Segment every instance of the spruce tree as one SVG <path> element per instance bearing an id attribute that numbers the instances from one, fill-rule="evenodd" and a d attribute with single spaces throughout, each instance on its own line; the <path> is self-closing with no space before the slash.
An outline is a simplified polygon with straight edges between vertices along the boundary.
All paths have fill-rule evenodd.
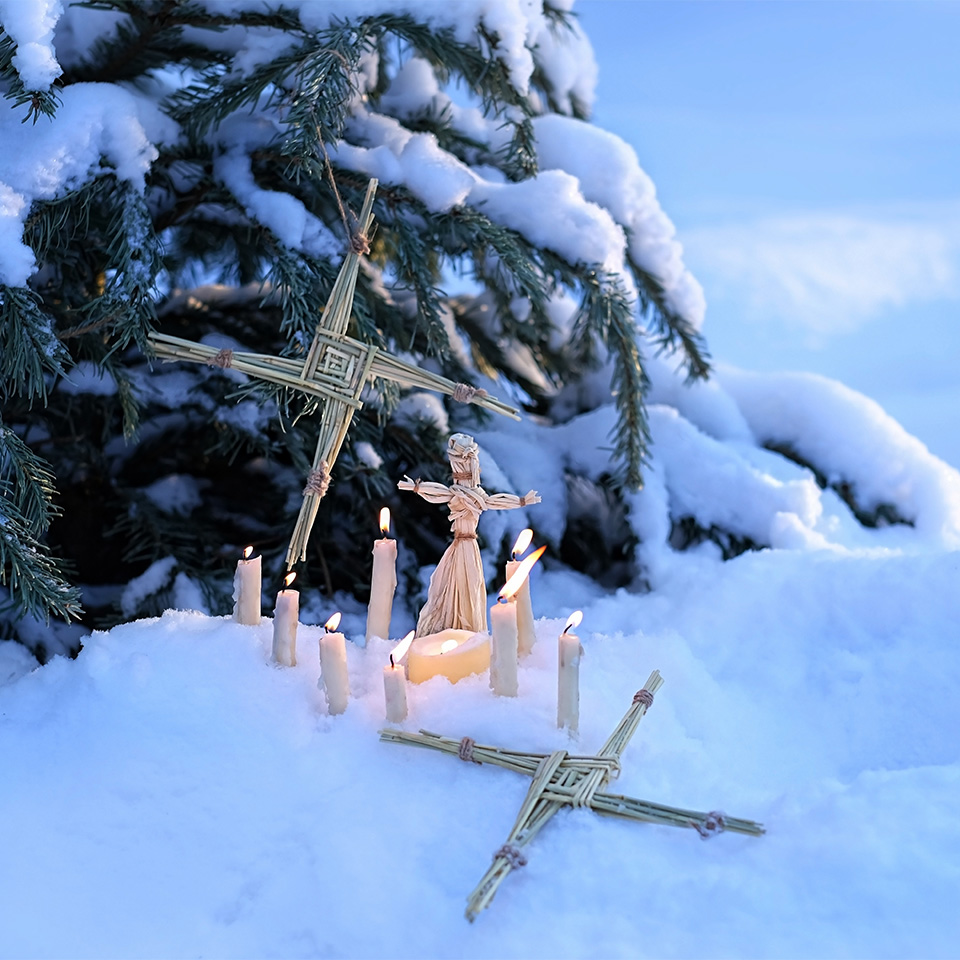
<path id="1" fill-rule="evenodd" d="M 698 331 L 703 304 L 649 183 L 625 146 L 588 123 L 592 57 L 572 12 L 548 0 L 537 10 L 509 2 L 466 23 L 457 5 L 376 2 L 352 17 L 349 5 L 182 0 L 94 0 L 70 6 L 57 21 L 56 6 L 37 2 L 32 20 L 0 7 L 0 83 L 12 189 L 23 201 L 0 245 L 0 566 L 9 631 L 21 616 L 78 618 L 95 627 L 194 600 L 216 613 L 228 610 L 232 566 L 242 546 L 253 543 L 278 576 L 316 434 L 316 406 L 293 392 L 270 390 L 228 370 L 152 364 L 146 336 L 152 329 L 222 346 L 297 357 L 308 343 L 338 270 L 368 179 L 377 175 L 376 230 L 358 285 L 349 334 L 512 400 L 541 423 L 562 416 L 557 398 L 601 368 L 617 408 L 610 463 L 594 492 L 616 515 L 625 492 L 640 486 L 648 449 L 645 356 L 669 350 L 692 380 L 708 376 L 708 360 Z M 445 480 L 444 429 L 484 427 L 477 409 L 441 405 L 379 381 L 365 396 L 321 509 L 303 575 L 326 593 L 344 589 L 364 600 L 376 509 L 387 503 L 403 514 L 408 578 L 442 552 L 447 524 L 441 512 L 398 496 L 394 483 L 405 474 Z M 45 181 L 23 166 L 43 150 L 71 158 Z M 597 538 L 588 510 L 550 537 Z"/>

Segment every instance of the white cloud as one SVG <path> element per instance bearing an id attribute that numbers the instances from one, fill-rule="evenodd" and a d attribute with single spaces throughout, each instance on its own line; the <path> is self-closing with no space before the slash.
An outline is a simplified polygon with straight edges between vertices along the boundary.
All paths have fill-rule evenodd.
<path id="1" fill-rule="evenodd" d="M 682 233 L 688 261 L 705 286 L 708 300 L 736 306 L 745 320 L 787 324 L 802 328 L 816 340 L 856 330 L 887 309 L 917 302 L 960 298 L 960 207 L 950 207 L 867 216 L 825 213 L 764 219 L 753 222 L 693 228 Z"/>

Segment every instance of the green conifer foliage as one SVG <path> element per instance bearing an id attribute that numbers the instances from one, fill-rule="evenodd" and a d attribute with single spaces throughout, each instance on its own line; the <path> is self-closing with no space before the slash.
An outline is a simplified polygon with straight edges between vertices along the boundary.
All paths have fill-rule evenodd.
<path id="1" fill-rule="evenodd" d="M 158 140 L 143 192 L 105 159 L 85 180 L 31 206 L 22 236 L 37 262 L 26 286 L 0 286 L 0 563 L 9 615 L 80 616 L 78 583 L 116 588 L 90 591 L 88 623 L 159 612 L 192 584 L 214 613 L 228 610 L 232 566 L 242 546 L 252 542 L 277 576 L 318 429 L 315 403 L 252 383 L 230 370 L 151 364 L 145 337 L 150 330 L 266 353 L 302 356 L 338 271 L 352 212 L 359 210 L 368 177 L 342 158 L 342 145 L 366 145 L 359 101 L 403 131 L 434 136 L 437 147 L 470 168 L 498 171 L 504 182 L 524 182 L 539 171 L 534 119 L 551 111 L 584 120 L 588 108 L 573 91 L 557 90 L 536 46 L 530 86 L 519 84 L 502 54 L 504 40 L 480 21 L 468 32 L 394 11 L 314 25 L 294 7 L 157 0 L 94 0 L 69 16 L 104 16 L 102 35 L 86 48 L 64 48 L 63 74 L 49 91 L 26 91 L 14 67 L 15 41 L 0 32 L 0 91 L 29 124 L 49 124 L 67 90 L 79 84 L 118 85 L 156 106 L 170 129 Z M 628 257 L 629 284 L 597 263 L 567 258 L 466 201 L 437 211 L 402 179 L 382 181 L 375 203 L 376 231 L 357 289 L 351 336 L 409 355 L 458 382 L 498 377 L 495 389 L 534 413 L 550 415 L 550 394 L 610 356 L 618 416 L 610 474 L 631 488 L 640 485 L 647 441 L 640 325 L 651 328 L 651 343 L 677 349 L 692 378 L 707 376 L 708 360 L 696 328 L 666 298 L 660 279 Z M 445 480 L 444 435 L 435 421 L 394 416 L 402 391 L 380 382 L 366 393 L 315 528 L 304 578 L 327 591 L 346 589 L 364 600 L 375 512 L 384 502 L 406 513 L 407 576 L 438 557 L 448 526 L 442 512 L 396 495 L 395 480 L 404 474 Z M 413 111 L 389 103 L 397 71 L 414 60 L 427 64 L 437 86 L 474 106 L 495 136 L 480 136 L 440 97 Z M 560 290 L 570 291 L 583 304 L 569 341 L 558 347 L 548 306 Z M 236 184 L 242 180 L 274 206 L 319 225 L 311 242 L 292 242 L 283 217 L 272 217 Z M 571 15 L 544 3 L 553 43 L 561 45 L 576 32 Z M 121 588 L 149 568 L 156 572 L 152 589 L 120 595 Z M 445 290 L 457 274 L 471 279 L 475 293 L 451 297 Z M 476 409 L 447 410 L 465 430 L 479 421 Z"/>

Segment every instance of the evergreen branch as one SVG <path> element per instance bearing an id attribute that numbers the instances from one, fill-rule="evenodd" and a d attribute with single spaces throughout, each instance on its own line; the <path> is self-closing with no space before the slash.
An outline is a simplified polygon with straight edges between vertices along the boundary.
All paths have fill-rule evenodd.
<path id="1" fill-rule="evenodd" d="M 642 488 L 642 467 L 646 464 L 649 435 L 644 399 L 648 384 L 637 342 L 633 306 L 627 297 L 621 279 L 598 268 L 584 270 L 581 276 L 584 298 L 574 329 L 574 341 L 581 344 L 592 335 L 596 335 L 612 354 L 614 363 L 611 385 L 618 416 L 614 430 L 615 458 L 621 462 L 624 473 L 622 478 L 628 489 Z"/>
<path id="2" fill-rule="evenodd" d="M 0 23 L 0 90 L 5 98 L 13 101 L 15 107 L 28 105 L 28 111 L 22 122 L 30 120 L 35 124 L 41 115 L 53 117 L 60 103 L 60 99 L 53 89 L 43 91 L 27 90 L 13 62 L 17 49 L 16 43 Z"/>
<path id="3" fill-rule="evenodd" d="M 0 484 L 0 584 L 9 586 L 10 594 L 1 609 L 48 619 L 53 616 L 67 620 L 80 618 L 82 611 L 79 589 L 69 584 L 60 576 L 56 559 L 50 556 L 46 546 L 31 536 L 9 502 L 7 494 Z"/>
<path id="4" fill-rule="evenodd" d="M 29 398 L 41 397 L 46 402 L 47 390 L 45 375 L 63 376 L 63 363 L 69 358 L 56 337 L 54 319 L 42 310 L 37 297 L 31 290 L 0 285 L 0 397 L 23 396 Z"/>
<path id="5" fill-rule="evenodd" d="M 703 335 L 685 318 L 680 315 L 667 303 L 664 288 L 658 278 L 638 265 L 632 256 L 628 256 L 628 263 L 639 285 L 642 307 L 653 322 L 658 332 L 656 342 L 661 349 L 679 345 L 684 355 L 684 364 L 688 370 L 687 382 L 708 378 L 711 372 L 710 358 Z"/>
<path id="6" fill-rule="evenodd" d="M 14 506 L 27 532 L 34 537 L 40 537 L 47 531 L 52 518 L 61 512 L 53 503 L 52 498 L 56 492 L 54 485 L 54 476 L 48 463 L 33 452 L 14 431 L 0 422 L 0 483 L 5 483 L 8 494 L 12 493 Z"/>

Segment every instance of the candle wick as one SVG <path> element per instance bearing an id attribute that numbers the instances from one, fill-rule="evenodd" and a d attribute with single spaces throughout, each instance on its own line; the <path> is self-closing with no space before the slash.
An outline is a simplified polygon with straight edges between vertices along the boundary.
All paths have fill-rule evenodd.
<path id="1" fill-rule="evenodd" d="M 395 668 L 395 666 L 394 659 L 392 654 L 389 655 L 390 664 L 391 668 Z"/>

